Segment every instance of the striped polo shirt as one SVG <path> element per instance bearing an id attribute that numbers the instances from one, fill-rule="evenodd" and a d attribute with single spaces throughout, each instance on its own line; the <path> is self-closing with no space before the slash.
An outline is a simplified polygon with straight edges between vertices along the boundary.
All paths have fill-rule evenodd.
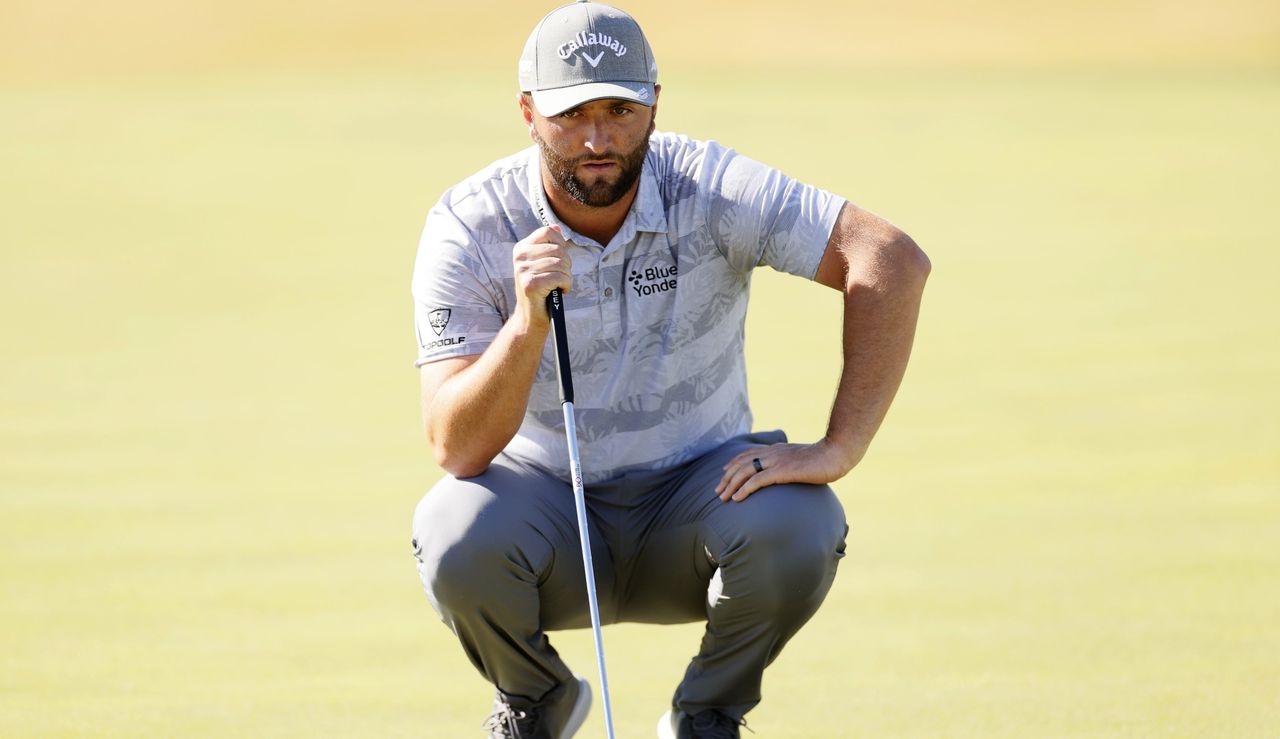
<path id="1" fill-rule="evenodd" d="M 611 479 L 634 469 L 659 470 L 688 461 L 751 429 L 744 354 L 744 326 L 752 269 L 762 265 L 813 280 L 844 199 L 801 183 L 714 142 L 655 131 L 643 166 L 637 196 L 618 233 L 603 245 L 562 224 L 549 206 L 541 181 L 539 152 L 536 145 L 496 162 L 446 192 L 429 212 L 419 248 L 412 282 L 419 365 L 450 357 L 483 353 L 516 308 L 512 250 L 516 243 L 547 222 L 561 227 L 572 260 L 573 288 L 564 297 L 582 467 L 586 483 Z M 551 339 L 547 340 L 522 425 L 504 453 L 568 481 L 569 468 Z"/>

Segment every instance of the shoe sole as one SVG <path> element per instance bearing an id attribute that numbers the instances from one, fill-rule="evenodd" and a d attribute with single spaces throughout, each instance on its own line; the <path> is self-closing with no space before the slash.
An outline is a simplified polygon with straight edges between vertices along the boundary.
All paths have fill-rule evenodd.
<path id="1" fill-rule="evenodd" d="M 579 693 L 577 698 L 564 727 L 557 739 L 571 739 L 582 725 L 589 714 L 592 701 L 591 688 L 589 684 L 585 679 L 575 676 L 579 686 Z"/>
<path id="2" fill-rule="evenodd" d="M 673 725 L 674 721 L 672 711 L 668 710 L 659 720 L 657 727 L 657 733 L 658 739 L 677 739 L 675 729 Z"/>

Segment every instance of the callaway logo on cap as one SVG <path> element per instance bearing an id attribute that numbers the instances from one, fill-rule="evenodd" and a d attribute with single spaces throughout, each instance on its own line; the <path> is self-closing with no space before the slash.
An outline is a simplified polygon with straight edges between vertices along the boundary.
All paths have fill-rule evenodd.
<path id="1" fill-rule="evenodd" d="M 589 101 L 607 98 L 623 99 L 646 105 L 653 105 L 657 68 L 650 46 L 636 21 L 625 12 L 611 6 L 580 1 L 554 10 L 540 21 L 528 39 L 519 63 L 519 82 L 522 91 L 531 92 L 535 108 L 544 116 L 552 116 Z"/>

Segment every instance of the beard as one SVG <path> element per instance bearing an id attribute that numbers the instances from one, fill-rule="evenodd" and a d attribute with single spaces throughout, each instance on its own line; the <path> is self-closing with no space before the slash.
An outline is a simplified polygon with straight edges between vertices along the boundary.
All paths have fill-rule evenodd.
<path id="1" fill-rule="evenodd" d="M 633 150 L 620 154 L 611 150 L 600 154 L 587 154 L 576 157 L 566 157 L 556 152 L 535 130 L 534 137 L 541 152 L 542 158 L 555 182 L 562 190 L 579 203 L 591 207 L 608 207 L 623 198 L 639 178 L 648 149 L 650 134 L 646 133 L 642 141 Z M 616 181 L 610 182 L 602 178 L 589 186 L 576 175 L 576 168 L 585 161 L 611 160 L 619 165 L 619 173 Z"/>

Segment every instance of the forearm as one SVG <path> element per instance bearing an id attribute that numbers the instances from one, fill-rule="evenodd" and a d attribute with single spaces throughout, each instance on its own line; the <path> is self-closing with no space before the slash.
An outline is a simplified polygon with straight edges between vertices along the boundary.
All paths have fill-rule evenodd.
<path id="1" fill-rule="evenodd" d="M 728 462 L 716 492 L 722 501 L 744 501 L 761 488 L 784 483 L 826 484 L 842 478 L 861 461 L 882 422 L 902 380 L 911 351 L 924 285 L 931 268 L 928 258 L 907 235 L 879 217 L 848 202 L 841 211 L 815 275 L 815 281 L 843 293 L 843 367 L 826 435 L 821 441 L 811 444 L 780 443 L 746 450 Z"/>
<path id="2" fill-rule="evenodd" d="M 481 474 L 514 437 L 523 422 L 531 390 L 551 326 L 545 299 L 556 288 L 569 292 L 573 286 L 567 243 L 556 226 L 544 226 L 515 244 L 512 249 L 516 307 L 489 347 L 478 358 L 466 357 L 423 366 L 422 403 L 426 432 L 438 465 L 458 478 Z"/>
<path id="3" fill-rule="evenodd" d="M 866 258 L 849 264 L 844 292 L 843 345 L 844 364 L 825 439 L 826 443 L 838 451 L 846 471 L 853 468 L 863 457 L 886 415 L 906 370 L 913 343 L 924 285 L 930 269 L 929 263 L 923 252 L 904 235 L 892 242 L 882 245 Z"/>
<path id="4" fill-rule="evenodd" d="M 459 477 L 472 476 L 481 473 L 512 439 L 523 421 L 531 388 L 540 362 L 550 325 L 544 320 L 524 320 L 518 315 L 507 321 L 493 342 L 475 362 L 451 377 L 436 390 L 427 405 L 425 421 L 427 433 L 437 463 L 449 473 Z"/>

